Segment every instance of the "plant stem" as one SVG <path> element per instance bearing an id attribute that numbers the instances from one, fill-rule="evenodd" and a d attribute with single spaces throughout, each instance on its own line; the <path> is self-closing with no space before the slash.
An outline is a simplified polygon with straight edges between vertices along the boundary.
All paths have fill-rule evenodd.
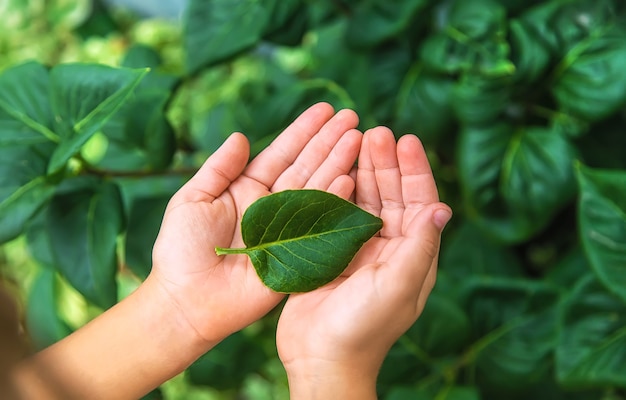
<path id="1" fill-rule="evenodd" d="M 236 254 L 241 254 L 245 253 L 247 249 L 245 248 L 229 248 L 215 247 L 215 251 L 217 255 Z"/>

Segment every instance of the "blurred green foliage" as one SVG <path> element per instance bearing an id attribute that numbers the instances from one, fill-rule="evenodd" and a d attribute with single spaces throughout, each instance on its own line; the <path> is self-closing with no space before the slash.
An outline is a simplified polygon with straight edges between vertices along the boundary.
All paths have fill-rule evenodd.
<path id="1" fill-rule="evenodd" d="M 363 130 L 378 124 L 388 125 L 398 134 L 417 133 L 426 145 L 443 200 L 452 206 L 456 214 L 444 237 L 438 282 L 421 318 L 391 350 L 379 378 L 381 399 L 626 399 L 626 72 L 626 6 L 621 0 L 403 0 L 315 1 L 295 0 L 191 0 L 181 21 L 145 19 L 86 0 L 9 0 L 1 3 L 0 60 L 0 237 L 8 263 L 2 271 L 20 281 L 27 296 L 27 328 L 38 348 L 53 343 L 126 295 L 149 273 L 151 250 L 167 200 L 232 131 L 245 132 L 257 153 L 304 108 L 320 100 L 358 111 Z M 192 366 L 189 371 L 151 394 L 152 398 L 286 398 L 285 378 L 273 345 L 276 312 L 223 343 Z M 98 245 L 87 251 L 80 243 L 88 240 Z M 26 246 L 28 262 L 15 250 Z"/>

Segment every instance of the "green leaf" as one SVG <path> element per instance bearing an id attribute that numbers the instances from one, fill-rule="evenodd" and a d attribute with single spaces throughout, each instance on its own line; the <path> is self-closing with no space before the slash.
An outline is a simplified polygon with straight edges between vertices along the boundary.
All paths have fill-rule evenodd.
<path id="1" fill-rule="evenodd" d="M 205 385 L 218 390 L 223 390 L 240 388 L 247 377 L 251 374 L 259 370 L 267 358 L 257 340 L 240 331 L 229 336 L 207 353 L 194 362 L 187 370 L 187 378 L 195 385 Z"/>
<path id="2" fill-rule="evenodd" d="M 496 279 L 489 281 L 477 282 L 467 293 L 465 301 L 475 333 L 480 339 L 472 346 L 471 353 L 475 361 L 477 379 L 488 388 L 505 392 L 521 391 L 547 379 L 550 375 L 552 363 L 552 353 L 556 345 L 558 329 L 557 321 L 560 296 L 558 291 L 551 286 L 524 280 Z"/>
<path id="3" fill-rule="evenodd" d="M 55 130 L 61 137 L 61 142 L 55 151 L 48 167 L 48 172 L 54 172 L 62 168 L 69 159 L 76 154 L 92 135 L 102 128 L 105 124 L 129 98 L 135 88 L 149 70 L 135 70 L 111 67 L 93 64 L 60 64 L 52 69 L 50 74 L 51 86 L 50 98 L 55 115 Z"/>
<path id="4" fill-rule="evenodd" d="M 547 71 L 550 66 L 552 54 L 550 48 L 544 43 L 540 34 L 530 24 L 535 21 L 529 22 L 525 19 L 516 19 L 510 21 L 511 46 L 512 54 L 512 61 L 515 66 L 515 78 L 517 82 L 533 83 L 540 79 Z"/>
<path id="5" fill-rule="evenodd" d="M 559 130 L 536 127 L 528 127 L 515 130 L 513 126 L 502 122 L 488 127 L 468 127 L 461 132 L 459 146 L 459 161 L 461 182 L 476 222 L 493 236 L 505 242 L 519 242 L 527 239 L 545 227 L 556 213 L 566 204 L 571 201 L 575 190 L 573 163 L 575 156 L 574 148 Z"/>
<path id="6" fill-rule="evenodd" d="M 476 125 L 495 124 L 494 120 L 505 113 L 507 106 L 511 104 L 512 92 L 512 81 L 509 77 L 485 78 L 475 74 L 465 74 L 457 83 L 453 90 L 451 98 L 452 106 L 459 120 L 465 124 L 470 125 Z"/>
<path id="7" fill-rule="evenodd" d="M 162 63 L 159 53 L 151 47 L 141 44 L 133 44 L 128 50 L 122 62 L 122 66 L 128 68 L 158 68 Z"/>
<path id="8" fill-rule="evenodd" d="M 403 0 L 392 2 L 384 0 L 361 1 L 355 9 L 350 19 L 346 36 L 347 43 L 355 47 L 372 47 L 399 34 L 408 27 L 415 16 L 429 4 L 426 0 Z"/>
<path id="9" fill-rule="evenodd" d="M 581 41 L 567 56 L 563 61 L 556 77 L 556 82 L 552 89 L 555 98 L 561 110 L 589 121 L 599 120 L 608 116 L 622 107 L 626 104 L 626 77 L 623 71 L 626 64 L 626 29 L 614 27 L 591 37 L 585 41 Z"/>
<path id="10" fill-rule="evenodd" d="M 186 54 L 187 71 L 191 74 L 203 67 L 208 66 L 227 59 L 255 45 L 261 38 L 268 22 L 268 12 L 258 0 L 192 0 L 188 3 L 183 23 L 185 28 L 184 35 L 184 43 Z"/>
<path id="11" fill-rule="evenodd" d="M 575 187 L 573 164 L 575 157 L 575 151 L 567 139 L 559 131 L 536 127 L 527 127 L 526 129 L 516 132 L 509 144 L 503 162 L 503 169 L 500 178 L 502 183 L 501 190 L 504 198 L 511 207 L 517 210 L 522 210 L 532 216 L 542 217 L 546 214 L 546 210 L 553 212 L 569 201 L 574 193 Z"/>
<path id="12" fill-rule="evenodd" d="M 394 121 L 394 131 L 416 133 L 423 142 L 434 141 L 440 138 L 454 126 L 454 116 L 451 102 L 454 80 L 450 78 L 424 73 L 420 67 L 417 71 L 412 71 L 403 84 L 398 96 Z"/>
<path id="13" fill-rule="evenodd" d="M 126 235 L 125 250 L 125 258 L 126 264 L 135 275 L 144 280 L 151 271 L 152 263 L 152 248 L 158 234 L 165 209 L 169 200 L 170 196 L 155 197 L 148 198 L 138 198 L 133 201 L 130 210 Z"/>
<path id="14" fill-rule="evenodd" d="M 111 307 L 117 300 L 117 287 L 115 279 L 117 268 L 117 236 L 123 228 L 124 218 L 121 198 L 119 190 L 115 184 L 101 181 L 95 178 L 73 178 L 75 179 L 65 181 L 52 200 L 47 214 L 47 228 L 55 261 L 55 265 L 72 286 L 93 303 L 103 308 Z"/>
<path id="15" fill-rule="evenodd" d="M 34 280 L 33 285 L 30 289 L 26 311 L 26 322 L 29 336 L 34 342 L 36 349 L 42 349 L 51 345 L 69 335 L 72 331 L 70 327 L 59 316 L 57 308 L 57 295 L 59 283 L 55 271 L 50 269 L 44 268 Z"/>
<path id="16" fill-rule="evenodd" d="M 101 169 L 109 171 L 144 171 L 161 170 L 167 167 L 171 163 L 176 147 L 176 142 L 173 130 L 165 116 L 165 105 L 168 100 L 169 93 L 164 91 L 155 91 L 151 92 L 138 94 L 121 109 L 102 129 L 106 149 L 93 160 L 84 153 L 90 147 L 84 146 L 82 153 L 87 161 Z M 94 134 L 93 139 L 102 140 L 102 136 L 98 139 Z"/>
<path id="17" fill-rule="evenodd" d="M 626 301 L 626 170 L 596 170 L 579 166 L 577 173 L 580 190 L 580 197 L 578 205 L 578 215 L 579 229 L 586 256 L 599 280 L 612 292 Z"/>
<path id="18" fill-rule="evenodd" d="M 423 350 L 431 357 L 440 357 L 454 354 L 462 350 L 467 343 L 471 333 L 470 322 L 464 310 L 442 288 L 441 282 L 442 272 L 438 277 L 438 282 L 428 299 L 425 307 L 419 318 L 400 341 L 406 341 L 405 345 L 409 347 L 416 346 Z"/>
<path id="19" fill-rule="evenodd" d="M 29 62 L 4 71 L 0 75 L 0 146 L 19 145 L 29 145 L 51 141 L 58 142 L 59 138 L 57 134 L 51 131 L 52 119 L 52 111 L 48 100 L 49 82 L 48 70 L 40 64 L 33 62 Z"/>
<path id="20" fill-rule="evenodd" d="M 260 198 L 249 207 L 243 215 L 241 226 L 243 241 L 247 247 L 243 249 L 232 249 L 216 248 L 217 255 L 242 253 L 249 256 L 261 280 L 272 290 L 285 293 L 310 291 L 331 281 L 340 275 L 363 244 L 382 228 L 382 220 L 366 212 L 355 205 L 332 194 L 316 190 L 288 190 Z"/>
<path id="21" fill-rule="evenodd" d="M 506 26 L 505 9 L 497 2 L 491 0 L 457 1 L 440 4 L 439 16 L 436 27 L 437 31 L 426 38 L 423 42 L 420 49 L 420 57 L 429 68 L 442 73 L 455 73 L 473 71 L 485 76 L 502 76 L 511 75 L 514 71 L 514 66 L 509 59 L 509 47 L 505 38 Z"/>
<path id="22" fill-rule="evenodd" d="M 497 277 L 521 278 L 525 274 L 522 266 L 514 252 L 485 235 L 478 227 L 466 221 L 448 238 L 446 246 L 442 248 L 439 266 L 440 270 L 453 280 L 461 284 L 467 283 L 471 279 L 486 279 Z"/>
<path id="23" fill-rule="evenodd" d="M 266 0 L 266 8 L 270 10 L 268 13 L 269 20 L 263 35 L 263 39 L 280 45 L 291 46 L 296 46 L 300 43 L 308 28 L 310 16 L 309 5 L 303 4 L 303 0 Z"/>
<path id="24" fill-rule="evenodd" d="M 562 323 L 559 342 L 556 352 L 556 373 L 558 382 L 566 387 L 574 388 L 594 386 L 603 387 L 615 386 L 626 387 L 626 305 L 617 297 L 608 292 L 593 276 L 587 276 L 570 294 L 563 308 Z"/>
<path id="25" fill-rule="evenodd" d="M 0 147 L 0 243 L 8 241 L 21 234 L 30 220 L 51 197 L 54 192 L 54 186 L 46 181 L 45 174 L 48 159 L 52 149 L 51 145 L 46 144 L 35 147 Z"/>

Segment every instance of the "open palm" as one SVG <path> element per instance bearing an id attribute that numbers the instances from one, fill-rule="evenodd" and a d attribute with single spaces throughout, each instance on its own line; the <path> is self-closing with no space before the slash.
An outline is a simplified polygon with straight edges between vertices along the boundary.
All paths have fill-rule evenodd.
<path id="1" fill-rule="evenodd" d="M 354 129 L 359 122 L 355 112 L 344 110 L 336 114 L 328 104 L 320 103 L 308 109 L 297 119 L 264 151 L 248 165 L 249 144 L 242 134 L 233 134 L 216 153 L 210 157 L 194 177 L 176 193 L 169 202 L 153 252 L 153 269 L 150 278 L 157 281 L 177 305 L 190 325 L 207 341 L 216 342 L 262 317 L 278 303 L 283 296 L 264 287 L 247 257 L 238 255 L 220 257 L 215 254 L 215 247 L 243 247 L 239 225 L 243 213 L 250 204 L 264 195 L 288 189 L 311 188 L 332 191 L 345 198 L 353 191 L 354 181 L 348 175 L 359 151 L 362 134 Z"/>
<path id="2" fill-rule="evenodd" d="M 393 133 L 384 127 L 368 130 L 363 139 L 356 178 L 356 201 L 359 206 L 383 219 L 384 225 L 380 233 L 365 244 L 342 275 L 330 284 L 311 292 L 291 295 L 284 307 L 278 325 L 277 344 L 280 357 L 288 370 L 305 360 L 350 365 L 359 370 L 371 365 L 374 374 L 391 346 L 399 336 L 409 328 L 418 317 L 435 282 L 440 232 L 450 215 L 449 207 L 439 202 L 437 190 L 426 156 L 419 140 L 413 135 L 404 136 L 396 143 Z"/>

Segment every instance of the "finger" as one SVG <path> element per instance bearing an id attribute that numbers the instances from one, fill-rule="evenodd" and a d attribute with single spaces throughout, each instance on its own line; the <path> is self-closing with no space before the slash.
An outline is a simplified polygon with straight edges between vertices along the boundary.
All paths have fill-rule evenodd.
<path id="1" fill-rule="evenodd" d="M 343 175 L 336 178 L 329 186 L 326 190 L 344 199 L 349 199 L 354 192 L 355 184 L 353 179 L 348 175 Z"/>
<path id="2" fill-rule="evenodd" d="M 415 135 L 405 135 L 398 141 L 397 152 L 397 157 L 402 178 L 402 196 L 406 208 L 414 208 L 439 201 L 439 198 L 435 181 L 425 152 L 420 140 Z"/>
<path id="3" fill-rule="evenodd" d="M 380 235 L 384 237 L 396 237 L 402 235 L 402 223 L 405 209 L 402 194 L 402 183 L 396 150 L 397 146 L 395 138 L 393 134 L 388 128 L 382 127 L 376 127 L 372 131 L 370 150 L 373 165 L 377 184 L 379 189 L 380 200 L 382 207 L 380 216 L 385 223 Z"/>
<path id="4" fill-rule="evenodd" d="M 333 148 L 328 156 L 313 174 L 304 187 L 315 189 L 326 190 L 329 186 L 337 177 L 349 174 L 356 160 L 361 147 L 362 135 L 360 131 L 353 129 L 345 133 Z"/>
<path id="5" fill-rule="evenodd" d="M 206 201 L 210 202 L 220 195 L 236 179 L 240 176 L 246 165 L 249 157 L 249 143 L 246 137 L 240 133 L 234 133 L 210 156 L 196 173 L 179 191 L 180 195 L 184 195 L 186 201 Z"/>
<path id="6" fill-rule="evenodd" d="M 272 192 L 288 189 L 303 188 L 316 173 L 320 167 L 331 155 L 333 151 L 345 134 L 350 130 L 348 145 L 354 145 L 356 138 L 354 129 L 358 124 L 358 117 L 353 110 L 341 110 L 324 125 L 319 131 L 306 145 L 296 157 L 292 165 L 288 166 L 271 187 Z M 323 171 L 319 179 L 326 181 L 322 185 L 328 185 L 337 175 L 336 170 L 338 166 L 346 164 L 346 159 L 337 157 L 332 158 L 330 167 Z M 348 170 L 341 168 L 341 174 L 345 174 Z M 347 161 L 353 164 L 355 157 Z"/>
<path id="7" fill-rule="evenodd" d="M 245 172 L 245 175 L 259 182 L 269 189 L 273 186 L 277 178 L 295 161 L 299 154 L 324 125 L 328 121 L 333 117 L 334 113 L 333 107 L 326 103 L 319 103 L 312 106 L 306 110 L 298 117 L 264 150 L 251 162 Z"/>
<path id="8" fill-rule="evenodd" d="M 357 205 L 363 209 L 379 217 L 382 206 L 380 200 L 379 191 L 370 152 L 370 139 L 373 132 L 369 131 L 364 134 L 361 146 L 360 153 L 358 157 L 358 167 L 356 173 L 356 187 L 355 200 Z"/>

